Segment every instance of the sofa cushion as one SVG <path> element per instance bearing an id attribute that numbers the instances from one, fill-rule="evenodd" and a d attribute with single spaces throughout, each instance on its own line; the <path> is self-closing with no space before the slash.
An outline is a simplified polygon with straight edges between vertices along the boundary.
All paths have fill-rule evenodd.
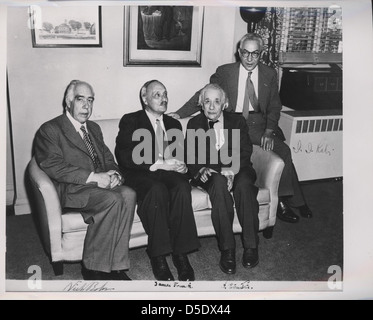
<path id="1" fill-rule="evenodd" d="M 86 230 L 88 225 L 84 221 L 81 214 L 73 213 L 66 213 L 62 215 L 62 229 L 63 233 L 75 232 L 82 231 Z M 192 205 L 194 213 L 201 211 L 212 208 L 210 200 L 207 192 L 201 188 L 193 187 L 192 190 Z M 260 189 L 258 194 L 258 198 L 259 205 L 266 205 L 270 203 L 270 195 L 269 190 L 265 189 Z M 135 214 L 135 223 L 140 221 L 138 216 Z"/>

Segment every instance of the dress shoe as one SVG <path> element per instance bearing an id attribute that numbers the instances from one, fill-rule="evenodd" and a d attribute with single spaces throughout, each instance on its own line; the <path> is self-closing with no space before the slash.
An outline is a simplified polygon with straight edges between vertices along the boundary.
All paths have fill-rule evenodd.
<path id="1" fill-rule="evenodd" d="M 102 272 L 93 270 L 90 270 L 83 267 L 82 270 L 83 279 L 86 281 L 108 281 L 112 280 L 111 274 L 109 273 Z"/>
<path id="2" fill-rule="evenodd" d="M 124 270 L 119 270 L 121 271 L 112 271 L 110 275 L 112 279 L 112 280 L 117 281 L 131 281 L 131 280 L 128 276 Z"/>
<path id="3" fill-rule="evenodd" d="M 293 211 L 285 202 L 279 201 L 278 207 L 277 210 L 277 216 L 280 220 L 291 223 L 297 223 L 299 220 L 299 218 Z"/>
<path id="4" fill-rule="evenodd" d="M 300 207 L 298 207 L 300 214 L 302 217 L 307 218 L 309 219 L 313 217 L 313 213 L 312 212 L 306 204 Z"/>
<path id="5" fill-rule="evenodd" d="M 188 259 L 187 255 L 183 254 L 179 254 L 181 255 L 174 255 L 172 256 L 173 260 L 173 262 L 178 271 L 178 277 L 179 281 L 195 281 L 195 276 L 194 271 Z"/>
<path id="6" fill-rule="evenodd" d="M 157 257 L 151 258 L 151 263 L 154 275 L 157 280 L 162 281 L 173 281 L 175 280 L 169 268 L 166 258 L 164 256 L 161 256 Z"/>
<path id="7" fill-rule="evenodd" d="M 221 255 L 220 266 L 221 269 L 224 273 L 229 274 L 235 274 L 236 272 L 236 254 L 234 249 L 230 249 L 228 250 L 222 251 Z"/>
<path id="8" fill-rule="evenodd" d="M 259 261 L 258 250 L 257 248 L 250 248 L 248 249 L 244 249 L 244 252 L 242 262 L 244 267 L 247 268 L 253 268 L 258 265 Z"/>

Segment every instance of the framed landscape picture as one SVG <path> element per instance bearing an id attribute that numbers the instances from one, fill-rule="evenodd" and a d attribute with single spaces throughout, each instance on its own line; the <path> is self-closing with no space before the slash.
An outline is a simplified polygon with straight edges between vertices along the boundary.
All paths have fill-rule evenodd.
<path id="1" fill-rule="evenodd" d="M 124 66 L 158 65 L 181 66 L 201 66 L 201 51 L 203 31 L 204 8 L 191 6 L 130 6 L 125 8 L 124 39 Z"/>
<path id="2" fill-rule="evenodd" d="M 30 14 L 31 27 L 33 47 L 54 47 L 58 48 L 65 47 L 102 47 L 101 16 L 101 6 L 86 6 L 83 11 L 78 7 L 52 7 L 47 6 L 43 7 L 35 6 L 31 6 L 29 10 Z"/>

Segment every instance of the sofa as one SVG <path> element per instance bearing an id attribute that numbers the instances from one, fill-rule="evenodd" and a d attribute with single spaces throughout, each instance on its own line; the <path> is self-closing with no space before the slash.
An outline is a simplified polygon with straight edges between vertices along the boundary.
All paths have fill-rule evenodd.
<path id="1" fill-rule="evenodd" d="M 63 213 L 56 190 L 51 180 L 38 166 L 34 157 L 30 162 L 27 170 L 30 188 L 30 201 L 33 213 L 44 249 L 49 257 L 56 276 L 63 274 L 63 262 L 78 262 L 82 260 L 83 245 L 87 229 L 87 225 L 79 213 Z M 278 200 L 278 187 L 284 164 L 278 156 L 272 152 L 265 152 L 259 146 L 254 146 L 252 161 L 257 174 L 257 186 L 259 187 L 258 200 L 260 207 L 259 213 L 260 227 L 264 237 L 268 239 L 272 237 L 273 228 L 276 222 L 276 215 Z M 192 187 L 192 204 L 195 215 L 198 233 L 200 237 L 215 235 L 211 219 L 211 205 L 208 194 L 203 190 Z M 101 127 L 105 142 L 114 155 L 115 142 L 120 119 L 113 120 L 100 120 L 96 121 Z M 136 212 L 131 233 L 130 248 L 136 248 L 147 245 L 147 236 Z M 242 231 L 236 215 L 234 222 L 234 232 L 238 234 Z M 190 118 L 180 119 L 184 132 Z"/>

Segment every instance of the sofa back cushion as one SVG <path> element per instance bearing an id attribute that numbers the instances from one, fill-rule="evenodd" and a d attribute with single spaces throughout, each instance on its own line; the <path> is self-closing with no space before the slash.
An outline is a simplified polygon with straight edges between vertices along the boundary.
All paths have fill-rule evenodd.
<path id="1" fill-rule="evenodd" d="M 119 127 L 120 119 L 111 119 L 107 120 L 96 120 L 95 122 L 100 126 L 102 130 L 105 143 L 109 148 L 112 153 L 114 154 L 116 142 L 116 139 L 119 131 Z M 179 120 L 182 125 L 184 135 L 185 135 L 187 124 L 190 118 L 185 118 Z"/>

